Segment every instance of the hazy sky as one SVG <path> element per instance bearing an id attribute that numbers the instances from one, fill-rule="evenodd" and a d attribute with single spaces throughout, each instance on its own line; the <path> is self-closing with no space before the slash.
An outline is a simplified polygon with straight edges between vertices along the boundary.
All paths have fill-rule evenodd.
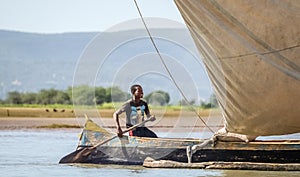
<path id="1" fill-rule="evenodd" d="M 139 15 L 134 3 L 134 0 L 0 0 L 0 29 L 21 31 L 28 32 L 51 33 L 93 31 L 104 31 L 114 25 L 132 19 L 139 18 Z M 137 0 L 138 3 L 144 17 L 160 17 L 174 20 L 184 23 L 173 0 Z"/>

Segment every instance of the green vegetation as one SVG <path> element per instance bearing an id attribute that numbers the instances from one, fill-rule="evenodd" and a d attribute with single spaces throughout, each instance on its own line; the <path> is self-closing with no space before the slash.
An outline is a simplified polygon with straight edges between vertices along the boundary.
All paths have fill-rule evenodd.
<path id="1" fill-rule="evenodd" d="M 46 89 L 41 90 L 37 93 L 21 93 L 14 91 L 8 93 L 8 97 L 4 100 L 0 100 L 1 107 L 23 107 L 34 108 L 61 109 L 73 109 L 74 105 L 84 108 L 112 109 L 120 107 L 123 102 L 129 99 L 131 95 L 123 91 L 117 87 L 102 88 L 104 87 L 92 87 L 85 85 L 81 85 L 83 86 L 70 87 L 66 90 L 62 91 L 63 90 L 50 89 L 46 90 Z M 195 105 L 195 101 L 193 100 L 187 103 L 186 101 L 182 100 L 178 102 L 178 105 L 169 105 L 170 97 L 168 93 L 160 90 L 149 93 L 143 97 L 148 101 L 149 105 L 159 108 L 160 107 L 171 109 L 181 109 L 185 107 L 189 108 L 191 106 L 196 107 L 200 107 Z M 201 102 L 200 108 L 205 109 L 213 108 L 217 107 L 217 103 L 216 99 L 214 95 L 212 95 L 209 102 Z"/>
<path id="2" fill-rule="evenodd" d="M 112 117 L 113 112 L 123 104 L 123 100 L 118 102 L 105 102 L 100 105 L 95 104 L 91 105 L 82 105 L 62 104 L 1 104 L 0 109 L 0 117 L 46 117 L 65 118 L 69 118 L 79 116 L 84 116 L 79 113 L 83 110 L 91 116 L 97 117 L 100 114 L 101 117 Z M 160 104 L 155 104 L 150 100 L 149 106 L 153 113 L 158 114 L 162 114 L 166 117 L 176 117 L 182 113 L 183 110 L 186 113 L 194 113 L 195 109 L 202 116 L 206 116 L 212 113 L 211 112 L 213 107 L 209 107 L 210 103 L 203 103 L 199 106 L 189 104 L 167 105 L 163 101 L 164 105 Z M 165 98 L 161 100 L 166 100 Z M 161 92 L 159 92 L 162 96 Z M 158 103 L 157 101 L 154 103 Z"/>
<path id="3" fill-rule="evenodd" d="M 37 118 L 65 118 L 84 117 L 83 113 L 87 114 L 92 117 L 99 117 L 99 115 L 104 118 L 111 118 L 116 109 L 121 106 L 115 106 L 116 108 L 112 107 L 106 108 L 101 106 L 96 108 L 91 106 L 83 106 L 79 108 L 66 108 L 60 107 L 64 105 L 42 105 L 39 107 L 35 106 L 30 108 L 30 105 L 6 105 L 5 107 L 3 106 L 0 107 L 0 118 L 5 117 L 21 117 L 28 118 L 26 117 Z M 164 117 L 177 117 L 184 114 L 187 115 L 191 115 L 195 116 L 194 110 L 196 110 L 200 116 L 204 117 L 213 114 L 218 113 L 218 109 L 204 109 L 200 107 L 193 106 L 194 111 L 187 106 L 177 106 L 173 105 L 165 106 L 154 106 L 150 105 L 151 112 L 156 115 L 164 115 Z M 122 105 L 119 102 L 118 105 Z"/>
<path id="4" fill-rule="evenodd" d="M 158 91 L 153 92 L 149 94 L 144 97 L 148 102 L 149 104 L 163 106 L 168 104 L 170 100 L 170 97 L 168 93 L 163 91 L 158 90 Z"/>
<path id="5" fill-rule="evenodd" d="M 101 105 L 106 102 L 106 103 L 114 101 L 124 101 L 125 99 L 130 97 L 130 95 L 122 91 L 116 87 L 105 88 L 101 87 L 97 87 L 93 88 L 86 85 L 75 87 L 70 87 L 64 91 L 53 89 L 47 89 L 49 90 L 44 89 L 36 93 L 21 93 L 14 91 L 8 93 L 7 99 L 1 101 L 2 104 L 13 104 L 24 105 L 22 104 L 45 105 L 58 104 L 69 105 L 73 104 L 80 105 Z"/>

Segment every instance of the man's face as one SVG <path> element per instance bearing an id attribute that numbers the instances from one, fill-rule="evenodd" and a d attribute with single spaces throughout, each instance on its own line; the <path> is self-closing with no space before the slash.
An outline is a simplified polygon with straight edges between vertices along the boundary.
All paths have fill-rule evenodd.
<path id="1" fill-rule="evenodd" d="M 143 89 L 141 87 L 137 87 L 137 89 L 134 94 L 135 96 L 136 97 L 143 98 Z"/>

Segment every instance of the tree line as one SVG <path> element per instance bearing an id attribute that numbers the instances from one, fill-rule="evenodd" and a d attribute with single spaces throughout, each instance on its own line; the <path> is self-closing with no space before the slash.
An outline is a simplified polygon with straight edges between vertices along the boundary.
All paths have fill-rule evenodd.
<path id="1" fill-rule="evenodd" d="M 68 104 L 91 105 L 100 105 L 104 103 L 117 102 L 122 102 L 127 100 L 132 96 L 128 93 L 123 91 L 118 87 L 111 87 L 107 88 L 101 87 L 92 87 L 85 85 L 74 87 L 70 87 L 66 90 L 48 89 L 43 89 L 36 93 L 32 92 L 25 93 L 21 93 L 16 91 L 8 92 L 6 99 L 0 101 L 0 103 L 5 104 L 40 104 L 44 105 L 55 104 L 64 104 L 68 105 Z M 161 91 L 155 91 L 145 96 L 145 100 L 158 103 L 160 105 L 164 105 L 169 103 L 170 97 L 168 93 Z"/>
<path id="2" fill-rule="evenodd" d="M 25 93 L 21 93 L 16 91 L 8 92 L 8 97 L 4 100 L 0 100 L 0 103 L 5 104 L 40 104 L 44 105 L 57 104 L 62 104 L 69 105 L 73 104 L 80 105 L 101 105 L 104 103 L 119 102 L 123 102 L 127 100 L 131 97 L 131 94 L 123 91 L 118 87 L 111 87 L 107 88 L 101 87 L 92 87 L 85 85 L 81 85 L 83 86 L 71 87 L 65 90 L 49 89 L 43 89 L 36 93 L 32 92 Z M 170 101 L 170 95 L 166 92 L 159 90 L 150 93 L 144 96 L 144 98 L 148 103 L 161 106 L 168 105 Z M 216 107 L 217 103 L 216 99 L 214 95 L 212 95 L 209 103 L 201 102 L 201 108 L 209 108 Z M 177 104 L 182 105 L 194 105 L 195 101 L 187 103 L 182 100 Z"/>

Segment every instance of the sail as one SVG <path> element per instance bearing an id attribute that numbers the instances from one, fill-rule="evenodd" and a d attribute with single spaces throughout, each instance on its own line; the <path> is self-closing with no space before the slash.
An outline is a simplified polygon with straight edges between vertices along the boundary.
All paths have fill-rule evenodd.
<path id="1" fill-rule="evenodd" d="M 256 136 L 265 135 L 280 135 L 300 132 L 300 51 L 299 47 L 300 41 L 300 1 L 296 0 L 282 0 L 278 1 L 264 0 L 245 0 L 241 1 L 229 0 L 174 0 L 186 24 L 190 31 L 196 45 L 201 54 L 213 86 L 225 120 L 225 129 L 230 132 Z"/>

